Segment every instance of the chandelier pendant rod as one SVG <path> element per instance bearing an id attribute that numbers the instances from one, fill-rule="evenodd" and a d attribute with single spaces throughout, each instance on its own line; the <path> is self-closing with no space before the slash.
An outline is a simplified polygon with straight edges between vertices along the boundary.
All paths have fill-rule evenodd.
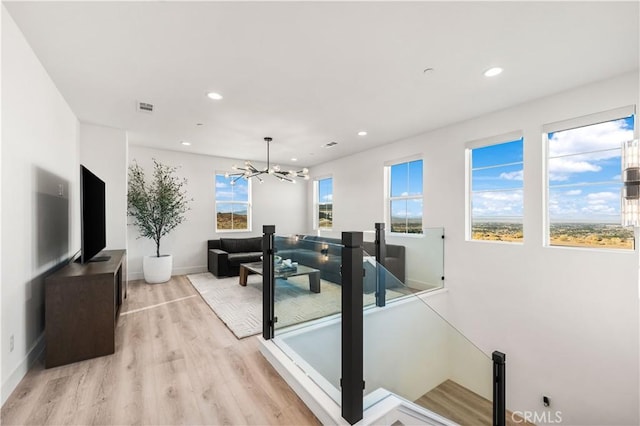
<path id="1" fill-rule="evenodd" d="M 268 173 L 270 169 L 270 141 L 273 139 L 270 137 L 265 137 L 264 139 L 267 143 L 267 166 L 265 172 Z"/>

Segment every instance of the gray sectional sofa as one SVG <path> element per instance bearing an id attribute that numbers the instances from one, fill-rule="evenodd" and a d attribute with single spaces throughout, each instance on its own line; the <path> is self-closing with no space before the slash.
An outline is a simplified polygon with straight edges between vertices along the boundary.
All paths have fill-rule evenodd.
<path id="1" fill-rule="evenodd" d="M 341 240 L 330 238 L 306 235 L 299 235 L 291 237 L 277 237 L 275 242 L 276 254 L 285 259 L 290 259 L 295 262 L 320 270 L 321 278 L 336 283 L 341 283 L 340 267 L 341 263 Z M 402 283 L 405 279 L 405 246 L 386 244 L 386 250 L 385 267 Z M 364 251 L 371 256 L 375 256 L 375 244 L 371 242 L 364 242 Z"/>
<path id="2" fill-rule="evenodd" d="M 285 259 L 320 270 L 321 279 L 336 283 L 341 283 L 340 267 L 341 263 L 341 241 L 337 239 L 308 235 L 297 235 L 289 237 L 275 237 L 275 254 Z M 216 276 L 238 276 L 240 264 L 259 261 L 262 254 L 262 237 L 223 239 L 208 241 L 208 269 Z M 405 246 L 386 244 L 385 268 L 401 282 L 405 280 Z M 364 242 L 364 251 L 371 256 L 375 256 L 375 244 L 371 242 Z M 369 273 L 368 279 L 365 279 L 365 292 L 372 292 L 371 279 L 373 274 Z M 392 280 L 388 280 L 390 287 L 394 286 Z"/>
<path id="3" fill-rule="evenodd" d="M 208 258 L 208 270 L 217 277 L 230 276 L 238 276 L 240 264 L 261 261 L 262 251 L 262 237 L 251 237 L 249 238 L 225 238 L 209 240 L 207 244 Z"/>

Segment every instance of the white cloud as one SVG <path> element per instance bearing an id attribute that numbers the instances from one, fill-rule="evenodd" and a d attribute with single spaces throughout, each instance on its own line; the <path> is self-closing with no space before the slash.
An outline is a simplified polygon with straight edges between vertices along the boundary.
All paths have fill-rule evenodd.
<path id="1" fill-rule="evenodd" d="M 606 201 L 610 201 L 614 200 L 615 201 L 619 200 L 620 194 L 612 192 L 598 192 L 596 193 L 591 193 L 586 196 L 587 200 L 592 201 L 599 200 Z"/>
<path id="2" fill-rule="evenodd" d="M 602 170 L 601 166 L 583 160 L 571 159 L 571 157 L 550 159 L 549 164 L 549 177 L 551 181 L 565 181 L 569 179 L 569 175 L 574 173 L 593 172 L 598 172 Z"/>
<path id="3" fill-rule="evenodd" d="M 230 185 L 225 184 L 227 183 L 221 182 L 216 182 L 216 188 L 226 188 Z"/>
<path id="4" fill-rule="evenodd" d="M 333 196 L 332 194 L 328 194 L 322 197 L 322 199 L 323 201 L 328 202 L 332 202 L 332 198 Z"/>
<path id="5" fill-rule="evenodd" d="M 603 191 L 584 194 L 584 190 L 575 189 L 561 192 L 555 191 L 550 194 L 549 203 L 549 210 L 552 220 L 568 220 L 591 221 L 595 222 L 604 221 L 613 221 L 619 213 L 619 194 L 614 191 Z"/>
<path id="6" fill-rule="evenodd" d="M 233 191 L 216 191 L 216 198 L 219 200 L 229 201 L 232 199 L 233 195 Z"/>
<path id="7" fill-rule="evenodd" d="M 582 208 L 582 212 L 588 215 L 613 215 L 618 214 L 618 210 L 614 207 L 609 205 L 601 204 L 593 205 L 586 206 Z"/>
<path id="8" fill-rule="evenodd" d="M 392 211 L 392 216 L 395 217 L 402 217 L 413 218 L 422 217 L 422 212 L 420 211 L 409 211 L 405 209 L 397 209 Z"/>
<path id="9" fill-rule="evenodd" d="M 588 204 L 593 206 L 594 205 L 602 205 L 607 203 L 607 201 L 602 199 L 595 199 L 591 200 L 588 200 L 587 202 Z"/>
<path id="10" fill-rule="evenodd" d="M 521 216 L 523 207 L 523 197 L 522 190 L 515 191 L 493 192 L 482 192 L 473 194 L 472 205 L 473 216 L 506 217 Z"/>
<path id="11" fill-rule="evenodd" d="M 626 126 L 625 120 L 617 120 L 555 133 L 549 141 L 549 155 L 552 157 L 583 152 L 589 152 L 613 148 L 620 148 L 622 141 L 633 140 L 633 131 Z M 619 155 L 619 153 L 604 152 L 600 153 L 593 153 L 591 160 L 610 158 Z"/>
<path id="12" fill-rule="evenodd" d="M 486 200 L 497 201 L 518 201 L 522 200 L 522 191 L 510 191 L 500 192 L 496 191 L 494 192 L 484 192 L 475 194 L 478 198 Z"/>
<path id="13" fill-rule="evenodd" d="M 504 172 L 499 175 L 500 179 L 513 180 L 517 180 L 522 181 L 523 179 L 523 172 L 524 171 L 520 170 L 518 171 L 508 172 Z"/>
<path id="14" fill-rule="evenodd" d="M 620 156 L 620 148 L 623 141 L 633 139 L 633 131 L 627 127 L 624 119 L 555 133 L 549 141 L 549 157 L 555 157 L 565 155 L 571 155 L 567 157 L 553 158 L 549 160 L 549 180 L 554 181 L 567 181 L 572 173 L 597 172 L 603 170 L 596 162 L 615 158 Z"/>

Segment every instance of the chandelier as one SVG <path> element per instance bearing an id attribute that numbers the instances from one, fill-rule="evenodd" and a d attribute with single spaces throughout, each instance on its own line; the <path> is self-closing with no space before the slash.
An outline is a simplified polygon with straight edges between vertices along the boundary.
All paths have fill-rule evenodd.
<path id="1" fill-rule="evenodd" d="M 277 165 L 271 166 L 269 156 L 269 144 L 272 140 L 271 136 L 263 138 L 267 144 L 267 163 L 266 168 L 259 170 L 248 160 L 244 163 L 244 167 L 239 167 L 233 164 L 232 168 L 235 172 L 225 173 L 226 178 L 232 177 L 235 178 L 231 181 L 231 185 L 234 185 L 236 181 L 242 178 L 246 179 L 255 178 L 261 183 L 263 183 L 262 175 L 267 174 L 274 176 L 281 181 L 284 181 L 294 183 L 296 182 L 295 178 L 309 179 L 308 171 L 307 167 L 297 171 L 293 170 L 284 171 Z"/>

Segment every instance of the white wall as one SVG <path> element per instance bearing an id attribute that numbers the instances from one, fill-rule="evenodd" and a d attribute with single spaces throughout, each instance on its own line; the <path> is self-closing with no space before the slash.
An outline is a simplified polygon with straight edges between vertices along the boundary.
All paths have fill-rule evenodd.
<path id="1" fill-rule="evenodd" d="M 391 301 L 383 308 L 364 309 L 364 366 L 365 396 L 382 387 L 413 402 L 449 378 L 491 400 L 492 366 L 491 359 L 470 343 L 420 299 L 416 297 Z M 294 352 L 288 354 L 301 365 L 303 370 L 319 383 L 318 374 L 336 389 L 340 389 L 341 357 L 340 320 L 325 321 L 283 334 L 275 340 L 280 345 L 280 340 Z M 424 300 L 441 295 L 430 293 Z M 325 389 L 331 395 L 336 393 Z"/>
<path id="2" fill-rule="evenodd" d="M 106 249 L 126 249 L 127 245 L 126 207 L 127 203 L 127 135 L 125 131 L 109 127 L 85 123 L 80 123 L 80 162 L 106 183 Z"/>
<path id="3" fill-rule="evenodd" d="M 424 155 L 424 225 L 428 227 L 445 226 L 445 283 L 450 295 L 446 308 L 450 319 L 474 342 L 488 353 L 499 349 L 507 354 L 508 407 L 513 410 L 543 410 L 542 395 L 550 396 L 553 410 L 561 410 L 564 424 L 638 424 L 639 366 L 638 252 L 617 252 L 597 250 L 543 247 L 543 152 L 541 128 L 544 124 L 638 103 L 638 76 L 636 72 L 525 104 L 315 167 L 311 171 L 312 176 L 332 175 L 334 180 L 334 224 L 336 229 L 370 229 L 372 223 L 383 220 L 383 166 L 385 161 L 420 154 Z M 508 132 L 523 130 L 525 140 L 524 173 L 525 242 L 521 245 L 465 241 L 465 142 Z"/>
<path id="4" fill-rule="evenodd" d="M 237 160 L 171 151 L 152 149 L 136 146 L 130 146 L 129 151 L 130 163 L 135 161 L 149 173 L 153 166 L 153 158 L 168 165 L 180 167 L 178 175 L 187 179 L 187 188 L 188 196 L 193 199 L 186 220 L 161 240 L 161 253 L 171 253 L 174 257 L 173 274 L 180 274 L 206 271 L 207 265 L 207 240 L 223 237 L 238 238 L 262 235 L 262 225 L 276 225 L 277 234 L 299 233 L 304 228 L 306 213 L 306 185 L 284 183 L 268 176 L 264 180 L 264 184 L 252 184 L 252 232 L 215 233 L 215 203 L 214 196 L 216 172 L 231 171 L 231 167 Z M 142 256 L 155 254 L 155 246 L 152 240 L 138 238 L 138 230 L 129 224 L 128 240 L 129 254 L 129 279 L 142 279 Z"/>
<path id="5" fill-rule="evenodd" d="M 0 39 L 0 191 L 2 186 L 2 153 L 3 117 L 3 111 L 2 107 L 3 103 L 2 78 L 3 47 Z M 4 387 L 5 381 L 3 356 L 4 352 L 0 341 L 0 405 L 3 405 L 5 400 L 5 392 Z M 2 197 L 0 194 L 0 280 L 2 277 L 2 243 L 1 239 L 2 231 Z M 3 34 L 3 23 L 5 14 L 4 5 L 0 9 L 0 35 Z M 0 322 L 4 319 L 2 307 L 2 291 L 0 290 Z M 0 338 L 3 342 L 5 336 L 4 331 L 0 328 Z M 10 388 L 13 389 L 12 385 L 7 383 Z M 0 281 L 0 288 L 2 287 L 2 282 Z M 8 394 L 9 389 L 8 387 L 7 392 Z"/>
<path id="6" fill-rule="evenodd" d="M 2 356 L 2 403 L 7 399 L 43 346 L 44 314 L 44 297 L 43 278 L 48 271 L 79 250 L 79 231 L 78 181 L 79 173 L 78 121 L 38 60 L 3 5 L 2 7 L 2 165 L 2 202 L 2 272 L 1 290 L 2 318 L 1 352 Z M 9 341 L 14 336 L 14 350 L 10 352 Z"/>

